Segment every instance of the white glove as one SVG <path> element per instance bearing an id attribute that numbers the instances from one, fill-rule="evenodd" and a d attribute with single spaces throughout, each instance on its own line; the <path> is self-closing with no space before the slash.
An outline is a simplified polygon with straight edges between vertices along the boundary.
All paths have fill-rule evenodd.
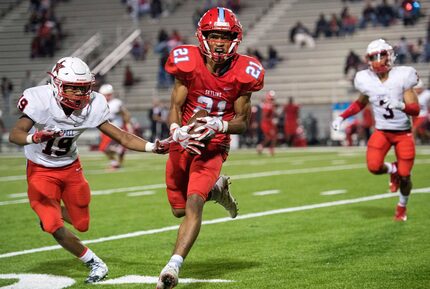
<path id="1" fill-rule="evenodd" d="M 204 147 L 205 145 L 199 141 L 197 140 L 192 139 L 193 135 L 189 134 L 189 132 L 194 125 L 195 124 L 186 125 L 181 127 L 180 128 L 178 124 L 174 123 L 170 126 L 170 132 L 172 140 L 178 143 L 186 150 L 190 153 L 195 154 L 202 154 L 198 147 Z"/>
<path id="2" fill-rule="evenodd" d="M 405 109 L 405 103 L 402 101 L 401 101 L 394 99 L 386 98 L 382 101 L 384 102 L 383 107 L 388 109 L 392 109 L 403 110 Z"/>
<path id="3" fill-rule="evenodd" d="M 336 117 L 332 123 L 332 125 L 331 125 L 333 129 L 333 130 L 337 131 L 339 130 L 342 123 L 344 119 L 343 117 L 339 116 L 337 117 Z"/>
<path id="4" fill-rule="evenodd" d="M 212 117 L 206 116 L 208 117 L 197 118 L 197 122 L 202 123 L 204 125 L 195 129 L 196 132 L 200 132 L 200 135 L 194 139 L 201 141 L 212 138 L 216 133 L 224 133 L 227 131 L 228 127 L 228 122 L 224 121 L 220 118 L 216 117 Z"/>

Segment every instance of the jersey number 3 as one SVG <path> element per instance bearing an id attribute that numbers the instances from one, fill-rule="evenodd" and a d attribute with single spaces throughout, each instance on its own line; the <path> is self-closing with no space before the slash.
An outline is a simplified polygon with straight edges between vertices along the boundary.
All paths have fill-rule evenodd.
<path id="1" fill-rule="evenodd" d="M 389 113 L 387 114 L 383 114 L 383 117 L 386 119 L 392 119 L 394 118 L 394 114 L 393 110 L 389 108 L 385 108 L 385 110 Z M 385 103 L 382 99 L 379 104 L 380 104 L 382 107 Z"/>

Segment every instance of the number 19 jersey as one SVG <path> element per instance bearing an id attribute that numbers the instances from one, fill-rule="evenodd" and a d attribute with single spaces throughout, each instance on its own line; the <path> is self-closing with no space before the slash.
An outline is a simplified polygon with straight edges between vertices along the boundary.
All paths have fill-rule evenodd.
<path id="1" fill-rule="evenodd" d="M 81 110 L 76 110 L 69 116 L 67 116 L 55 97 L 53 89 L 48 85 L 32 87 L 24 91 L 23 95 L 18 102 L 18 108 L 27 116 L 34 121 L 34 125 L 30 132 L 33 133 L 37 130 L 61 130 L 63 135 L 45 142 L 37 144 L 31 144 L 24 146 L 25 154 L 28 159 L 37 164 L 47 167 L 62 167 L 72 163 L 78 158 L 78 151 L 76 141 L 81 134 L 88 128 L 94 128 L 100 125 L 108 119 L 109 109 L 105 97 L 97 92 L 92 92 L 90 102 L 86 107 Z"/>

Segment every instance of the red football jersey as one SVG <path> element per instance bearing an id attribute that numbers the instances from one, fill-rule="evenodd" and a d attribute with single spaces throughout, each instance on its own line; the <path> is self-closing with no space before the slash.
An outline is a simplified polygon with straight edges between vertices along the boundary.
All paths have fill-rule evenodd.
<path id="1" fill-rule="evenodd" d="M 219 117 L 226 121 L 233 119 L 235 115 L 234 108 L 234 102 L 242 95 L 246 93 L 261 90 L 264 84 L 264 69 L 259 61 L 254 58 L 248 56 L 237 54 L 234 58 L 227 72 L 220 76 L 213 74 L 207 69 L 204 61 L 204 57 L 197 46 L 191 45 L 184 45 L 176 47 L 172 50 L 165 65 L 166 71 L 174 76 L 185 84 L 188 90 L 187 98 L 182 108 L 182 125 L 185 125 L 195 112 L 201 109 L 207 110 L 211 116 Z M 229 144 L 231 137 L 227 134 L 217 134 L 212 140 L 212 142 Z"/>
<path id="2" fill-rule="evenodd" d="M 275 110 L 273 102 L 264 102 L 262 108 L 262 122 L 265 122 L 272 123 L 275 116 Z"/>

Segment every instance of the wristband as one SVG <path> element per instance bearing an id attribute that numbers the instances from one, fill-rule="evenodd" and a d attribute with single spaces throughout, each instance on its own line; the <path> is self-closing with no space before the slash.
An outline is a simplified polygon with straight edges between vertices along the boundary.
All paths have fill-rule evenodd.
<path id="1" fill-rule="evenodd" d="M 228 129 L 228 122 L 226 121 L 222 121 L 223 125 L 222 133 L 223 132 L 224 133 L 226 133 Z"/>
<path id="2" fill-rule="evenodd" d="M 31 144 L 34 143 L 33 138 L 33 134 L 28 134 L 26 138 L 26 140 L 27 144 Z"/>
<path id="3" fill-rule="evenodd" d="M 405 104 L 405 106 L 403 110 L 406 114 L 413 116 L 418 116 L 420 112 L 420 108 L 418 103 L 407 103 L 409 104 Z"/>
<path id="4" fill-rule="evenodd" d="M 145 145 L 145 151 L 148 152 L 152 152 L 155 146 L 155 144 L 150 142 L 147 142 Z"/>

